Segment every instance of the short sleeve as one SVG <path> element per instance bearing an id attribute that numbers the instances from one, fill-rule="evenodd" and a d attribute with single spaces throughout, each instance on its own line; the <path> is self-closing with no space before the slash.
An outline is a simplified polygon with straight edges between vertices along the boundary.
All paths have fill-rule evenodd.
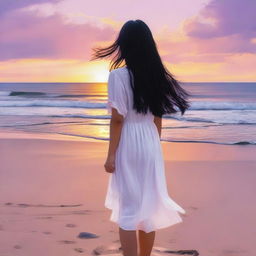
<path id="1" fill-rule="evenodd" d="M 107 104 L 106 106 L 109 114 L 113 113 L 111 108 L 113 108 L 117 109 L 118 113 L 124 116 L 125 117 L 127 113 L 127 96 L 125 90 L 123 81 L 120 78 L 116 73 L 116 72 L 111 71 L 109 74 L 108 81 L 108 99 Z"/>

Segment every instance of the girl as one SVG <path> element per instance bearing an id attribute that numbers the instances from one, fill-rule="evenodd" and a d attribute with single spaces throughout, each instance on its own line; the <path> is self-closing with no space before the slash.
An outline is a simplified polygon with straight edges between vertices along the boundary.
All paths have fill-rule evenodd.
<path id="1" fill-rule="evenodd" d="M 179 212 L 184 214 L 185 210 L 170 198 L 168 194 L 165 176 L 164 162 L 160 140 L 163 114 L 176 113 L 179 109 L 183 115 L 190 105 L 186 98 L 191 95 L 184 90 L 173 76 L 163 65 L 150 29 L 142 20 L 130 20 L 123 25 L 115 42 L 108 47 L 94 49 L 94 59 L 107 57 L 117 52 L 111 66 L 108 81 L 108 93 L 107 110 L 111 114 L 110 129 L 110 138 L 107 158 L 104 166 L 106 171 L 110 174 L 105 203 L 105 207 L 112 210 L 110 220 L 118 224 L 120 240 L 124 256 L 138 256 L 136 230 L 138 230 L 139 256 L 150 256 L 154 243 L 156 230 L 182 222 Z M 122 62 L 126 64 L 121 66 Z"/>

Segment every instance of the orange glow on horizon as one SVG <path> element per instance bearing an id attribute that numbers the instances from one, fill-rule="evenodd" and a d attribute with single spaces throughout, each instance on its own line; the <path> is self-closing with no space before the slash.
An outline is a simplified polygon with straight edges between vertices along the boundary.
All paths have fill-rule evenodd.
<path id="1" fill-rule="evenodd" d="M 110 65 L 110 61 L 103 60 L 91 61 L 87 62 L 78 60 L 69 60 L 33 59 L 27 59 L 23 60 L 13 60 L 0 62 L 0 82 L 68 82 L 107 83 Z M 253 54 L 241 54 L 228 57 L 226 63 L 220 62 L 196 62 L 190 61 L 171 64 L 168 62 L 163 61 L 163 62 L 170 72 L 174 74 L 178 79 L 184 82 L 226 82 L 230 81 L 239 82 L 252 82 L 256 81 L 256 75 L 254 71 L 255 59 Z M 241 74 L 240 66 L 243 66 L 243 71 Z"/>
<path id="2" fill-rule="evenodd" d="M 24 60 L 17 60 L 5 61 L 2 66 L 0 61 L 0 82 L 72 82 L 104 83 L 107 82 L 108 75 L 109 71 L 109 62 L 105 61 L 96 61 L 86 62 L 75 60 L 58 60 L 36 59 L 28 59 Z"/>

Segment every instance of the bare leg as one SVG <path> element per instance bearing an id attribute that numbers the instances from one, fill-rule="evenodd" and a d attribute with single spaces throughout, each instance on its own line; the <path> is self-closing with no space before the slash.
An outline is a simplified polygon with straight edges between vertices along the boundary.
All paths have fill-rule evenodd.
<path id="1" fill-rule="evenodd" d="M 125 230 L 119 227 L 119 233 L 121 245 L 123 251 L 123 255 L 126 256 L 138 256 L 137 251 L 137 243 L 136 230 L 132 230 L 132 231 Z"/>
<path id="2" fill-rule="evenodd" d="M 149 233 L 147 233 L 141 230 L 140 229 L 138 234 L 139 238 L 139 256 L 150 256 L 153 246 L 155 238 L 155 231 L 153 231 Z"/>

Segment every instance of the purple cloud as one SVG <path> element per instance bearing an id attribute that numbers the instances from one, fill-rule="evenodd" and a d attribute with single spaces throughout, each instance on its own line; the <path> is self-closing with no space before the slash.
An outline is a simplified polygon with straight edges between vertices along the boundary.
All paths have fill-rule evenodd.
<path id="1" fill-rule="evenodd" d="M 256 1 L 248 0 L 242 3 L 238 0 L 213 0 L 201 10 L 198 15 L 185 21 L 183 28 L 184 33 L 187 35 L 186 40 L 172 41 L 168 36 L 166 39 L 162 39 L 158 44 L 160 48 L 164 52 L 163 57 L 164 60 L 171 63 L 194 62 L 220 63 L 225 62 L 233 55 L 254 54 L 256 53 L 256 45 L 255 41 L 256 35 L 256 26 L 254 20 L 254 11 L 256 8 Z"/>
<path id="2" fill-rule="evenodd" d="M 56 3 L 63 0 L 17 0 L 0 0 L 0 16 L 13 10 L 15 10 L 26 7 L 30 5 L 45 3 Z"/>
<path id="3" fill-rule="evenodd" d="M 247 37 L 255 36 L 256 32 L 256 26 L 254 21 L 255 19 L 256 1 L 252 0 L 243 1 L 239 0 L 213 0 L 203 8 L 197 17 L 193 18 L 186 23 L 184 28 L 188 36 L 192 37 L 201 38 L 210 38 L 226 36 L 237 34 L 242 34 Z M 208 19 L 214 22 L 211 24 L 201 21 L 203 19 Z"/>

